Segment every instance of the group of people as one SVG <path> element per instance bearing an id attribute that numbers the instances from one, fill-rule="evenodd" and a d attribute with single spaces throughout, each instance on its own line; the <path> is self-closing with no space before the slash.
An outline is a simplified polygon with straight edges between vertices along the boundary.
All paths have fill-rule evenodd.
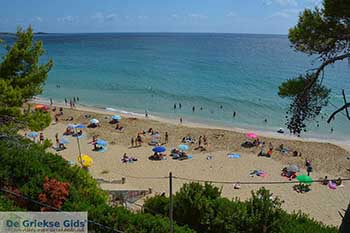
<path id="1" fill-rule="evenodd" d="M 70 108 L 74 108 L 76 107 L 76 103 L 79 102 L 80 98 L 79 100 L 79 97 L 72 97 L 74 98 L 70 98 L 68 102 L 68 99 L 66 98 L 64 99 L 66 107 L 68 104 L 69 102 Z"/>
<path id="2" fill-rule="evenodd" d="M 121 160 L 123 164 L 124 163 L 129 163 L 133 162 L 138 161 L 138 159 L 134 157 L 130 156 L 131 157 L 127 156 L 127 155 L 125 152 Z"/>
<path id="3" fill-rule="evenodd" d="M 134 138 L 135 137 L 131 137 L 131 148 L 138 147 L 140 147 L 142 145 L 143 141 L 141 134 L 142 133 L 138 133 L 136 137 Z"/>

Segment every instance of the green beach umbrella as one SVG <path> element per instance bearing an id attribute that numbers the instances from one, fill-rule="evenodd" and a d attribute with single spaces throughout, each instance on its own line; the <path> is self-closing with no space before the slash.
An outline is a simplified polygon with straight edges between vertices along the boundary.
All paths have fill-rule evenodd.
<path id="1" fill-rule="evenodd" d="M 311 177 L 303 174 L 296 177 L 296 178 L 299 182 L 307 184 L 309 184 L 313 183 L 313 181 Z"/>

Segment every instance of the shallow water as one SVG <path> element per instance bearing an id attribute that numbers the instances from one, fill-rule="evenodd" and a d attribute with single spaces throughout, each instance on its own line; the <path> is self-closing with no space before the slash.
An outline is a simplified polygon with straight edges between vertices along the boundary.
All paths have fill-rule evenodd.
<path id="1" fill-rule="evenodd" d="M 52 34 L 36 36 L 43 41 L 47 53 L 45 57 L 53 58 L 55 65 L 50 73 L 42 98 L 50 98 L 62 102 L 65 98 L 80 97 L 80 102 L 88 105 L 108 107 L 141 113 L 146 110 L 151 114 L 165 117 L 178 118 L 212 124 L 274 131 L 285 124 L 285 115 L 288 105 L 288 101 L 277 96 L 278 86 L 282 81 L 302 73 L 318 64 L 315 59 L 293 51 L 285 35 L 220 34 L 204 34 L 115 33 L 111 34 Z M 325 73 L 325 82 L 332 90 L 331 105 L 323 110 L 326 115 L 342 104 L 341 88 L 345 88 L 350 95 L 349 68 L 348 62 L 341 62 L 327 69 Z M 350 134 L 350 121 L 343 115 L 338 115 L 331 125 L 320 119 L 320 127 L 316 127 L 316 122 L 310 122 L 307 135 L 314 137 L 348 139 Z M 231 117 L 234 111 L 238 114 L 236 118 Z M 330 133 L 330 127 L 334 127 L 334 133 Z M 174 103 L 178 104 L 177 109 L 173 109 Z M 178 103 L 183 104 L 180 110 Z M 191 112 L 195 105 L 195 113 Z"/>

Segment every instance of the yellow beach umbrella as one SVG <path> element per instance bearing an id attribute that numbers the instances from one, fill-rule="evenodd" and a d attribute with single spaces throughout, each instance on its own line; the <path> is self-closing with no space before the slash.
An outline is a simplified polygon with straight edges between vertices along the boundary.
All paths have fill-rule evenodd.
<path id="1" fill-rule="evenodd" d="M 81 160 L 79 155 L 78 157 L 78 162 L 82 164 L 82 166 L 87 167 L 87 168 L 91 166 L 93 162 L 93 159 L 87 155 L 85 154 L 84 153 L 81 157 Z"/>

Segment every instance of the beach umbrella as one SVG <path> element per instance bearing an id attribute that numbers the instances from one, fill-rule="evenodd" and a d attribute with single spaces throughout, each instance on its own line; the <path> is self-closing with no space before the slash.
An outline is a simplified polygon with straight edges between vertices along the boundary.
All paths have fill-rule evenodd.
<path id="1" fill-rule="evenodd" d="M 73 124 L 69 124 L 68 123 L 67 128 L 73 129 L 77 126 Z"/>
<path id="2" fill-rule="evenodd" d="M 303 174 L 296 177 L 296 178 L 299 182 L 307 184 L 311 184 L 313 181 L 311 177 Z"/>
<path id="3" fill-rule="evenodd" d="M 122 119 L 122 117 L 118 115 L 113 115 L 111 118 L 114 120 L 118 120 L 118 121 Z"/>
<path id="4" fill-rule="evenodd" d="M 255 139 L 258 138 L 257 134 L 249 132 L 250 133 L 246 133 L 246 137 L 251 139 Z"/>
<path id="5" fill-rule="evenodd" d="M 158 147 L 154 147 L 152 150 L 152 151 L 158 153 L 167 151 L 166 150 L 166 148 L 161 146 L 156 146 Z"/>
<path id="6" fill-rule="evenodd" d="M 79 129 L 86 128 L 86 126 L 81 124 L 78 124 L 77 126 L 76 124 L 74 128 Z"/>
<path id="7" fill-rule="evenodd" d="M 107 142 L 104 140 L 100 139 L 99 138 L 96 142 L 97 145 L 102 146 L 107 146 Z"/>
<path id="8" fill-rule="evenodd" d="M 90 120 L 90 123 L 93 124 L 98 124 L 100 122 L 96 119 L 94 118 Z"/>
<path id="9" fill-rule="evenodd" d="M 93 162 L 93 159 L 87 155 L 86 154 L 82 154 L 84 155 L 78 156 L 78 162 L 82 164 L 82 166 L 87 167 L 87 168 L 91 166 Z"/>
<path id="10" fill-rule="evenodd" d="M 287 167 L 287 171 L 290 172 L 299 172 L 300 170 L 299 166 L 295 165 L 291 165 Z"/>
<path id="11" fill-rule="evenodd" d="M 69 144 L 69 140 L 66 138 L 62 137 L 59 142 L 61 144 Z"/>
<path id="12" fill-rule="evenodd" d="M 182 151 L 185 151 L 189 149 L 189 146 L 184 144 L 182 144 L 178 146 L 178 149 Z"/>
<path id="13" fill-rule="evenodd" d="M 47 110 L 50 108 L 48 106 L 41 104 L 37 104 L 36 106 L 35 104 L 35 109 L 37 110 L 40 109 Z"/>
<path id="14" fill-rule="evenodd" d="M 39 133 L 38 135 L 38 132 L 36 132 L 32 131 L 34 132 L 29 132 L 27 135 L 27 137 L 31 138 L 35 138 L 38 137 Z"/>

